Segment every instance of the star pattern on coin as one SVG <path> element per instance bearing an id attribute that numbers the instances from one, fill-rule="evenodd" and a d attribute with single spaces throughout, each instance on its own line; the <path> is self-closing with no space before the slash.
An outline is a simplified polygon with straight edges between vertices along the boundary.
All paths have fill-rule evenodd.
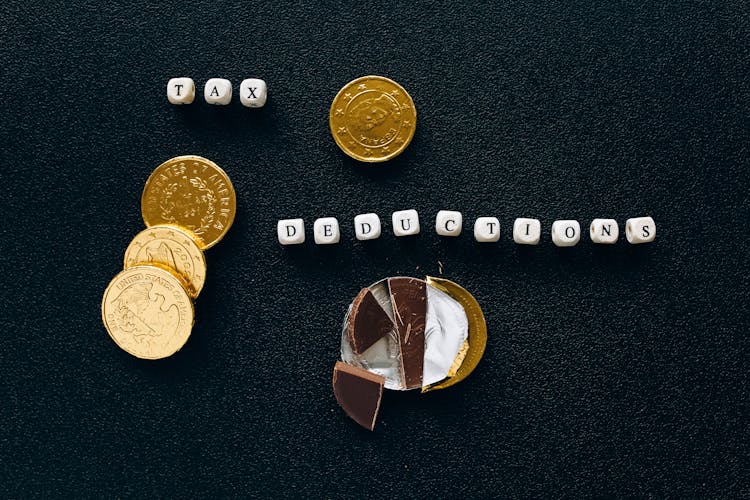
<path id="1" fill-rule="evenodd" d="M 394 82 L 383 77 L 367 76 L 355 80 L 344 86 L 330 107 L 330 131 L 339 147 L 347 154 L 356 159 L 369 162 L 386 160 L 400 153 L 411 141 L 416 124 L 415 107 L 408 93 Z M 366 109 L 364 96 L 377 101 L 378 113 Z M 356 110 L 357 116 L 350 116 L 352 105 L 361 101 L 363 106 Z M 349 128 L 348 119 L 363 123 L 364 127 Z M 365 111 L 371 113 L 365 117 Z"/>

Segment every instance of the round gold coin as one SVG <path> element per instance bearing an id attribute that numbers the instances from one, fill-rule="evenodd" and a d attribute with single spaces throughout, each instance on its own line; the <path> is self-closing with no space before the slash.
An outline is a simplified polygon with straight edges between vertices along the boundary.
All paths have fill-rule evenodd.
<path id="1" fill-rule="evenodd" d="M 180 156 L 169 160 L 157 167 L 146 182 L 141 200 L 142 216 L 147 227 L 165 224 L 174 225 L 186 228 L 197 237 L 196 242 L 201 249 L 210 248 L 222 239 L 233 223 L 236 209 L 236 197 L 234 188 L 227 174 L 213 162 L 198 156 Z"/>
<path id="2" fill-rule="evenodd" d="M 206 264 L 205 257 L 195 241 L 193 236 L 186 230 L 174 226 L 164 225 L 157 225 L 146 229 L 138 234 L 131 242 L 125 252 L 124 265 L 125 269 L 140 265 L 162 265 L 173 271 L 183 282 L 188 293 L 192 298 L 196 298 L 200 292 L 205 282 L 206 272 Z"/>
<path id="3" fill-rule="evenodd" d="M 382 162 L 398 156 L 411 143 L 415 130 L 417 116 L 413 101 L 404 88 L 392 80 L 379 76 L 364 76 L 350 82 L 341 89 L 332 102 L 329 117 L 330 130 L 337 145 L 349 156 L 362 162 Z"/>
<path id="4" fill-rule="evenodd" d="M 185 343 L 190 335 L 194 319 L 193 305 L 187 293 L 178 279 L 166 270 L 149 266 L 138 266 L 122 271 L 112 280 L 105 291 L 102 301 L 102 320 L 110 336 L 119 347 L 134 356 L 145 359 L 158 359 L 167 357 L 178 351 Z"/>

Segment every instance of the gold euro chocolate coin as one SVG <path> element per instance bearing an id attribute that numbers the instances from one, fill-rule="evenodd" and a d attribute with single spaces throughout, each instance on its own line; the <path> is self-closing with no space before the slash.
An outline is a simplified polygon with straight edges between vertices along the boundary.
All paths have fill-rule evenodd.
<path id="1" fill-rule="evenodd" d="M 116 276 L 107 287 L 102 300 L 102 316 L 103 322 L 110 336 L 119 347 L 134 356 L 145 359 L 158 359 L 167 357 L 178 351 L 185 343 L 190 335 L 194 319 L 193 305 L 187 293 L 178 279 L 169 272 L 160 268 L 148 266 L 137 266 L 123 271 Z"/>
<path id="2" fill-rule="evenodd" d="M 413 101 L 404 88 L 392 80 L 381 76 L 364 76 L 350 82 L 341 89 L 332 102 L 329 117 L 330 130 L 337 145 L 349 156 L 362 162 L 382 162 L 398 156 L 410 143 L 414 135 L 417 117 Z"/>
<path id="3" fill-rule="evenodd" d="M 187 229 L 196 236 L 196 242 L 201 249 L 210 248 L 222 239 L 233 223 L 236 209 L 236 197 L 234 188 L 227 174 L 212 161 L 198 156 L 181 156 L 170 159 L 156 168 L 147 181 L 141 199 L 142 216 L 147 227 L 166 224 L 179 226 Z"/>
<path id="4" fill-rule="evenodd" d="M 140 265 L 151 265 L 164 266 L 175 273 L 182 281 L 191 298 L 196 298 L 204 285 L 206 274 L 206 263 L 204 255 L 194 240 L 193 236 L 186 230 L 173 226 L 165 225 L 157 225 L 146 229 L 138 234 L 131 242 L 126 250 L 124 258 L 124 269 Z"/>

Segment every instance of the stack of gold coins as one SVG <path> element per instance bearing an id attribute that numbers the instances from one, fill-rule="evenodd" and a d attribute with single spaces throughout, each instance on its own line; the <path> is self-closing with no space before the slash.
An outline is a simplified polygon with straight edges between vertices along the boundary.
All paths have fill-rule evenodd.
<path id="1" fill-rule="evenodd" d="M 227 174 L 212 161 L 196 156 L 180 156 L 169 160 L 157 167 L 146 182 L 141 201 L 142 216 L 147 227 L 134 238 L 125 251 L 124 270 L 114 277 L 105 291 L 102 301 L 102 320 L 110 336 L 120 348 L 137 357 L 145 359 L 158 359 L 167 357 L 178 351 L 190 336 L 194 320 L 193 299 L 198 297 L 206 279 L 206 262 L 203 251 L 219 242 L 231 227 L 236 212 L 236 198 L 234 188 Z"/>

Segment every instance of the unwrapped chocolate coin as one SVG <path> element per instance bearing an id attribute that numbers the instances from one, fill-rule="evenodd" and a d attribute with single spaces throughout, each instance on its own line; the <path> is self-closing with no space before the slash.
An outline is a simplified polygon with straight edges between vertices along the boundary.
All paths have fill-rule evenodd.
<path id="1" fill-rule="evenodd" d="M 470 293 L 455 283 L 441 278 L 392 277 L 377 282 L 361 290 L 346 313 L 341 339 L 341 361 L 337 365 L 337 371 L 341 371 L 341 363 L 382 378 L 384 388 L 394 390 L 409 390 L 419 388 L 423 392 L 445 388 L 466 378 L 477 365 L 483 354 L 487 339 L 487 328 L 481 308 Z M 364 405 L 359 393 L 357 405 L 345 401 L 346 395 L 340 391 L 335 394 L 340 404 L 351 417 L 371 430 L 375 423 L 364 425 L 361 418 L 352 414 L 351 407 L 379 408 L 380 396 Z"/>

